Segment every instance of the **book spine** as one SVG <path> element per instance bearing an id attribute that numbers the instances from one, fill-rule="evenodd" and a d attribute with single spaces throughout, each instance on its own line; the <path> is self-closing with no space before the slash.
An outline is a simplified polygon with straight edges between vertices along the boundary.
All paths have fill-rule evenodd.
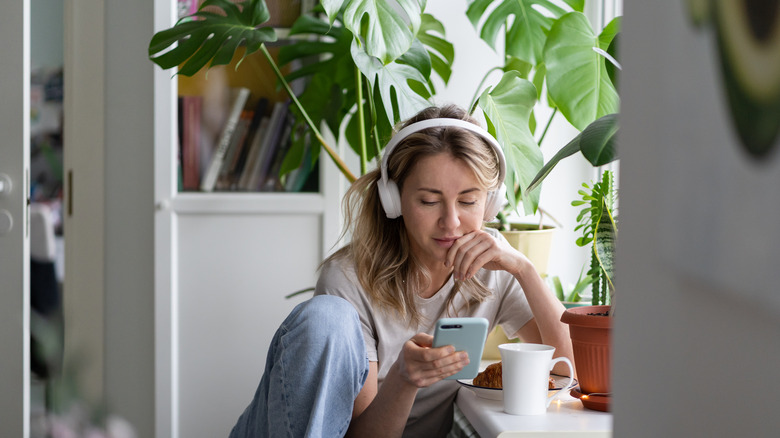
<path id="1" fill-rule="evenodd" d="M 281 135 L 287 120 L 289 102 L 280 102 L 275 105 L 270 127 L 265 139 L 258 169 L 254 176 L 252 183 L 252 190 L 262 190 L 265 182 L 269 175 L 271 166 L 272 166 L 274 157 L 279 147 Z"/>
<path id="2" fill-rule="evenodd" d="M 220 137 L 220 139 L 209 166 L 201 184 L 201 190 L 209 192 L 214 189 L 221 168 L 229 145 L 237 124 L 240 118 L 243 109 L 249 96 L 249 89 L 245 88 L 240 88 L 237 96 L 234 101 L 225 126 Z"/>
<path id="3" fill-rule="evenodd" d="M 215 190 L 224 190 L 230 188 L 230 173 L 235 165 L 236 158 L 244 144 L 248 133 L 248 129 L 252 115 L 252 110 L 244 110 L 239 120 L 222 164 L 215 188 Z"/>
<path id="4" fill-rule="evenodd" d="M 270 122 L 270 117 L 263 117 L 257 130 L 254 134 L 251 144 L 249 146 L 248 154 L 239 179 L 237 183 L 237 188 L 240 190 L 250 190 L 252 176 L 256 169 L 261 148 L 263 143 L 262 143 Z"/>
<path id="5" fill-rule="evenodd" d="M 240 178 L 246 165 L 252 146 L 255 136 L 260 129 L 262 119 L 267 118 L 265 115 L 269 102 L 267 98 L 261 97 L 255 106 L 253 117 L 249 126 L 246 138 L 240 152 L 237 156 L 235 162 L 232 166 L 229 177 L 231 189 L 238 188 Z"/>
<path id="6" fill-rule="evenodd" d="M 183 96 L 183 118 L 182 151 L 181 155 L 182 165 L 182 190 L 197 190 L 199 183 L 199 159 L 200 137 L 200 126 L 202 99 L 198 96 Z"/>

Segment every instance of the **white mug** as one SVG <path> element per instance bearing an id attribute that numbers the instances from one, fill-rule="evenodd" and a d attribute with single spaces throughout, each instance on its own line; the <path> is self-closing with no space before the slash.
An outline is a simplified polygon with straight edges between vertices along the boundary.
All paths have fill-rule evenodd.
<path id="1" fill-rule="evenodd" d="M 555 347 L 547 345 L 526 343 L 499 344 L 499 349 L 502 361 L 502 376 L 504 412 L 515 415 L 536 415 L 545 414 L 551 402 L 574 386 L 573 367 L 569 359 L 564 357 L 552 358 Z M 548 398 L 548 386 L 550 371 L 557 362 L 565 362 L 569 368 L 569 380 L 566 385 L 553 396 Z"/>

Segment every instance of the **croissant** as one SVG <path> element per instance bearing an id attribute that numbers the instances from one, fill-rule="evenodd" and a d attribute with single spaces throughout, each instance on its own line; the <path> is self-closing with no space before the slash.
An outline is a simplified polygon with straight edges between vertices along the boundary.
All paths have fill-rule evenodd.
<path id="1" fill-rule="evenodd" d="M 476 386 L 501 389 L 502 387 L 502 362 L 498 362 L 487 366 L 485 370 L 479 373 L 475 379 L 474 377 L 473 384 Z"/>
<path id="2" fill-rule="evenodd" d="M 479 373 L 476 378 L 473 379 L 473 385 L 476 386 L 490 388 L 502 389 L 502 362 L 498 362 L 487 366 L 485 370 Z M 551 376 L 548 380 L 548 389 L 555 389 L 555 381 Z"/>

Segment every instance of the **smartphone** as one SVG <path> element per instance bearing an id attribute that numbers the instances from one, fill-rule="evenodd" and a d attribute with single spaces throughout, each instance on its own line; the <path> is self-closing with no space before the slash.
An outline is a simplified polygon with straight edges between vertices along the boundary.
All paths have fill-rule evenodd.
<path id="1" fill-rule="evenodd" d="M 461 318 L 442 318 L 437 321 L 434 334 L 433 347 L 439 347 L 449 345 L 453 345 L 456 351 L 466 351 L 469 357 L 469 364 L 460 371 L 445 379 L 472 379 L 477 376 L 482 355 L 488 331 L 488 323 L 487 319 L 478 317 L 463 317 Z"/>

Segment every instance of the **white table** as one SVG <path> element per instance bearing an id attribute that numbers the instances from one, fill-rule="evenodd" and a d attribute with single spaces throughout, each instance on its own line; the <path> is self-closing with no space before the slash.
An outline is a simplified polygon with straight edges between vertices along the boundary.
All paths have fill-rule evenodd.
<path id="1" fill-rule="evenodd" d="M 591 438 L 612 437 L 612 414 L 585 409 L 580 401 L 568 395 L 562 396 L 560 400 L 553 401 L 545 415 L 518 416 L 507 414 L 503 411 L 503 402 L 499 400 L 491 400 L 479 397 L 470 389 L 464 386 L 459 390 L 456 400 L 457 405 L 481 438 L 542 437 L 546 438 L 561 437 L 583 437 Z"/>

